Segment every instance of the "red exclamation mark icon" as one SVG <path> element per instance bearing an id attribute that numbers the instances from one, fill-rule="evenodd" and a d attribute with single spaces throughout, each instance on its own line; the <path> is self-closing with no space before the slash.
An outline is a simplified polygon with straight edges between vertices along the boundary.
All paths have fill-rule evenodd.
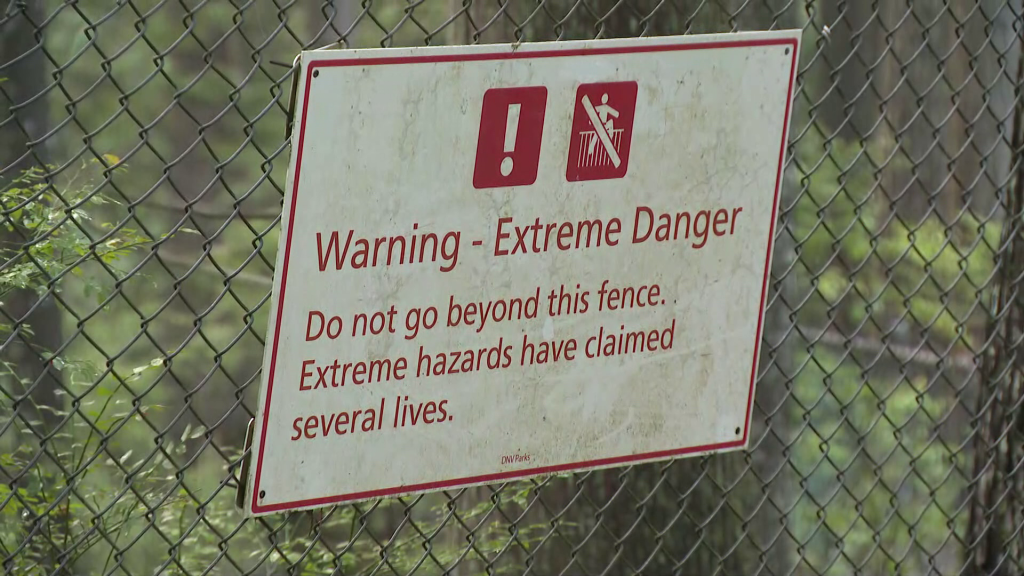
<path id="1" fill-rule="evenodd" d="M 529 185 L 536 180 L 540 155 L 547 91 L 544 86 L 491 89 L 484 93 L 473 182 L 475 188 L 487 188 Z"/>
<path id="2" fill-rule="evenodd" d="M 500 166 L 500 173 L 505 177 L 510 175 L 514 167 L 514 161 L 511 154 L 514 150 L 518 129 L 521 106 L 521 103 L 514 103 L 509 105 L 508 110 L 506 124 L 503 152 L 507 154 L 502 160 Z"/>

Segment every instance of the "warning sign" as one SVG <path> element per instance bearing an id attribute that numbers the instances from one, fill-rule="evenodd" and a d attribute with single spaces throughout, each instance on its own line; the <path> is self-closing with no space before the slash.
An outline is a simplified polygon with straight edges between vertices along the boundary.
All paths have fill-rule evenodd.
<path id="1" fill-rule="evenodd" d="M 536 44 L 308 52 L 302 54 L 288 179 L 258 406 L 246 479 L 245 508 L 252 515 L 743 448 L 747 445 L 797 57 L 799 31 Z"/>

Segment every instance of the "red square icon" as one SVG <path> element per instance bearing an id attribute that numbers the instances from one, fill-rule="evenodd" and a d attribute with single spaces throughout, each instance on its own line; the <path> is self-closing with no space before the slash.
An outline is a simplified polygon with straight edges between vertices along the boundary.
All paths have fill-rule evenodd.
<path id="1" fill-rule="evenodd" d="M 569 182 L 622 178 L 627 171 L 638 89 L 636 81 L 581 84 L 576 93 L 572 130 L 570 137 L 566 177 Z"/>
<path id="2" fill-rule="evenodd" d="M 547 89 L 543 86 L 529 87 L 501 88 L 490 89 L 484 92 L 473 181 L 475 189 L 527 185 L 533 184 L 537 177 L 546 104 Z"/>

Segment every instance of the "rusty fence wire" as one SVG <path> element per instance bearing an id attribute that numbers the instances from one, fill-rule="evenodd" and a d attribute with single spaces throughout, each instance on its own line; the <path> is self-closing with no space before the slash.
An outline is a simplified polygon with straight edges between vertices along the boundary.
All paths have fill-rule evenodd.
<path id="1" fill-rule="evenodd" d="M 11 574 L 519 574 L 546 575 L 609 574 L 1024 574 L 1024 360 L 1018 357 L 1024 336 L 1024 101 L 1022 97 L 1024 6 L 1017 0 L 0 0 L 0 565 Z M 534 41 L 761 30 L 799 27 L 804 33 L 750 447 L 746 452 L 553 477 L 246 520 L 235 504 L 246 426 L 255 411 L 283 193 L 293 58 L 302 49 Z"/>

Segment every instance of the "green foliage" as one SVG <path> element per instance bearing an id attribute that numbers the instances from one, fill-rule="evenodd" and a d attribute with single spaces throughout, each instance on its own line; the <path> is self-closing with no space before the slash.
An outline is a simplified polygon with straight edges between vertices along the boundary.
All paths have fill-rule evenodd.
<path id="1" fill-rule="evenodd" d="M 72 487 L 92 486 L 95 476 L 109 476 L 108 466 L 94 464 L 109 447 L 103 437 L 125 424 L 132 412 L 120 401 L 114 402 L 113 390 L 103 383 L 98 370 L 89 363 L 62 356 L 52 356 L 50 351 L 37 349 L 63 377 L 67 388 L 56 393 L 67 401 L 64 405 L 38 405 L 29 394 L 34 382 L 18 376 L 17 366 L 7 362 L 0 364 L 1 389 L 0 419 L 11 424 L 2 437 L 6 448 L 0 456 L 6 482 L 0 489 L 0 550 L 7 556 L 22 547 L 7 568 L 19 572 L 53 568 L 80 555 L 102 540 L 104 534 L 121 530 L 133 518 L 143 514 L 126 500 L 110 499 L 100 491 L 71 492 Z M 84 163 L 70 176 L 58 182 L 48 176 L 56 171 L 55 166 L 37 167 L 22 172 L 0 189 L 0 206 L 9 244 L 0 247 L 0 299 L 21 290 L 34 292 L 37 297 L 63 293 L 67 284 L 87 293 L 100 294 L 102 284 L 85 270 L 89 264 L 100 265 L 118 277 L 117 264 L 126 255 L 150 241 L 129 226 L 93 221 L 98 208 L 114 202 L 97 191 L 98 173 L 120 160 L 110 155 Z M 143 487 L 162 461 L 153 458 L 139 473 Z M 109 504 L 110 519 L 99 531 L 93 520 L 97 510 Z M 44 419 L 66 423 L 46 439 Z M 32 327 L 22 323 L 18 330 L 31 335 Z M 0 331 L 10 333 L 12 326 L 0 322 Z M 124 465 L 129 452 L 116 465 L 110 461 L 109 468 Z M 69 548 L 67 557 L 60 556 L 58 548 Z M 31 442 L 12 442 L 12 438 L 35 439 Z"/>
<path id="2" fill-rule="evenodd" d="M 515 548 L 528 549 L 538 538 L 543 525 L 524 526 L 511 535 L 506 521 L 492 511 L 497 502 L 505 510 L 515 509 L 517 516 L 526 506 L 533 483 L 520 482 L 507 485 L 495 501 L 483 500 L 465 509 L 457 509 L 454 502 L 442 497 L 420 497 L 384 499 L 371 503 L 362 510 L 357 506 L 342 506 L 310 513 L 296 514 L 282 522 L 279 518 L 270 518 L 276 546 L 266 562 L 272 566 L 289 566 L 295 574 L 312 575 L 328 574 L 340 569 L 342 573 L 369 573 L 385 562 L 398 573 L 439 574 L 462 559 L 471 563 L 481 556 L 492 557 L 499 552 L 512 555 Z M 173 538 L 181 543 L 166 569 L 167 574 L 199 573 L 216 564 L 223 548 L 222 535 L 232 534 L 229 553 L 248 566 L 268 555 L 267 527 L 256 521 L 245 521 L 231 503 L 231 495 L 217 496 L 200 511 L 181 491 L 183 496 L 158 511 L 159 524 Z M 371 510 L 375 518 L 388 516 L 407 526 L 396 531 L 369 519 Z M 466 526 L 473 530 L 472 538 L 465 538 Z M 504 573 L 499 566 L 492 573 Z"/>
<path id="3" fill-rule="evenodd" d="M 118 261 L 133 250 L 149 243 L 149 239 L 123 223 L 102 222 L 95 225 L 90 209 L 116 202 L 96 191 L 96 171 L 104 168 L 100 160 L 86 161 L 60 188 L 46 176 L 56 167 L 34 167 L 23 172 L 0 190 L 0 204 L 3 216 L 3 225 L 9 233 L 20 240 L 17 244 L 0 249 L 0 256 L 5 264 L 0 272 L 0 299 L 17 289 L 30 289 L 41 295 L 50 291 L 61 292 L 63 284 L 59 281 L 69 274 L 82 280 L 87 293 L 98 293 L 99 285 L 88 279 L 84 269 L 85 264 L 99 262 L 116 275 Z M 119 161 L 115 156 L 108 155 L 103 159 L 112 165 Z"/>
<path id="4" fill-rule="evenodd" d="M 222 484 L 202 499 L 182 481 L 209 432 L 201 427 L 186 426 L 178 438 L 156 433 L 156 444 L 138 440 L 154 437 L 153 416 L 165 406 L 136 401 L 152 383 L 146 377 L 166 366 L 165 358 L 156 358 L 131 370 L 124 381 L 98 368 L 95 363 L 64 354 L 51 360 L 64 379 L 61 406 L 38 406 L 29 394 L 33 382 L 17 377 L 16 367 L 5 362 L 0 370 L 7 383 L 1 388 L 0 421 L 12 423 L 0 460 L 7 481 L 0 485 L 0 554 L 11 559 L 4 567 L 8 573 L 52 573 L 63 568 L 106 573 L 116 565 L 138 561 L 138 568 L 170 574 L 195 574 L 219 563 L 225 534 L 232 534 L 231 555 L 241 561 L 295 566 L 300 574 L 323 574 L 335 569 L 339 560 L 346 571 L 380 563 L 380 551 L 368 537 L 356 538 L 369 528 L 353 506 L 333 509 L 311 529 L 298 514 L 279 528 L 278 545 L 267 559 L 265 526 L 245 519 L 234 505 L 234 488 Z M 0 196 L 7 230 L 23 241 L 0 251 L 8 265 L 0 275 L 0 295 L 28 289 L 40 296 L 53 292 L 72 298 L 78 290 L 104 301 L 109 289 L 85 268 L 88 263 L 99 265 L 120 281 L 119 262 L 151 241 L 126 225 L 126 219 L 112 224 L 99 211 L 117 202 L 98 193 L 96 181 L 86 175 L 104 170 L 103 162 L 88 163 L 58 188 L 41 169 L 28 170 L 6 186 Z M 537 528 L 521 527 L 513 537 L 493 509 L 496 502 L 484 500 L 465 510 L 454 510 L 454 501 L 435 497 L 436 504 L 425 515 L 418 507 L 414 521 L 417 527 L 388 539 L 388 564 L 406 571 L 422 563 L 426 574 L 442 571 L 436 567 L 453 564 L 464 555 L 467 544 L 437 536 L 460 529 L 460 523 L 474 526 L 473 546 L 477 554 L 492 555 L 510 548 L 528 547 Z M 525 509 L 531 482 L 509 485 L 501 494 L 501 506 Z M 170 550 L 158 560 L 122 550 L 138 538 L 150 545 L 135 548 Z M 377 516 L 403 507 L 399 499 L 376 502 Z M 46 435 L 43 415 L 60 423 L 57 433 Z M 436 535 L 437 544 L 424 550 L 423 533 Z M 227 454 L 237 465 L 241 455 L 237 449 Z M 118 158 L 107 155 L 106 164 L 118 164 Z M 12 435 L 32 441 L 10 443 Z M 221 468 L 218 477 L 230 476 L 231 471 Z"/>
<path id="5" fill-rule="evenodd" d="M 970 354 L 983 334 L 986 318 L 982 305 L 994 271 L 994 248 L 998 243 L 1000 222 L 981 222 L 968 211 L 949 216 L 934 206 L 900 206 L 890 195 L 908 168 L 883 140 L 863 146 L 837 139 L 826 142 L 807 133 L 795 155 L 803 192 L 794 205 L 790 227 L 801 264 L 806 297 L 795 317 L 806 337 L 815 343 L 791 361 L 802 368 L 793 383 L 791 421 L 796 431 L 790 459 L 802 490 L 790 518 L 807 573 L 844 574 L 855 568 L 870 574 L 922 573 L 949 547 L 950 532 L 962 529 L 953 520 L 965 494 L 965 453 L 943 436 L 962 438 L 950 415 L 962 401 L 952 388 L 934 382 L 939 366 L 926 364 L 915 371 L 899 363 L 889 345 L 924 346 L 942 355 Z M 816 338 L 822 331 L 847 343 L 839 347 Z M 854 336 L 872 350 L 859 354 L 847 339 Z"/>
<path id="6" fill-rule="evenodd" d="M 909 311 L 909 321 L 937 345 L 944 345 L 961 338 L 969 343 L 986 318 L 982 315 L 973 316 L 978 295 L 987 290 L 994 268 L 993 246 L 998 244 L 1000 222 L 980 222 L 970 211 L 945 220 L 932 206 L 923 216 L 900 214 L 895 202 L 879 184 L 888 173 L 902 174 L 906 164 L 883 143 L 863 146 L 836 139 L 827 143 L 810 131 L 802 140 L 796 156 L 804 192 L 796 203 L 791 229 L 797 244 L 798 253 L 818 296 L 799 312 L 820 328 L 832 323 L 845 328 L 857 326 L 860 337 L 881 337 L 893 319 L 904 318 Z M 874 158 L 886 158 L 884 173 Z"/>
<path id="7" fill-rule="evenodd" d="M 365 532 L 375 530 L 369 518 L 350 505 L 322 512 L 273 518 L 276 545 L 268 552 L 265 524 L 244 518 L 234 504 L 234 487 L 222 486 L 213 494 L 201 497 L 183 484 L 187 463 L 210 433 L 204 429 L 187 427 L 178 439 L 160 438 L 147 454 L 128 449 L 123 439 L 147 434 L 148 411 L 135 407 L 128 385 L 94 384 L 99 376 L 90 366 L 68 364 L 65 368 L 77 406 L 53 411 L 69 423 L 46 444 L 45 464 L 37 462 L 38 443 L 26 443 L 0 456 L 0 463 L 7 471 L 27 471 L 21 481 L 0 486 L 0 553 L 6 556 L 21 548 L 6 567 L 8 573 L 52 573 L 61 565 L 103 574 L 119 563 L 141 570 L 165 574 L 197 574 L 217 565 L 225 552 L 224 537 L 232 535 L 228 555 L 244 565 L 290 566 L 295 574 L 320 575 L 341 568 L 345 574 L 369 569 L 381 562 L 381 549 Z M 456 500 L 429 496 L 419 498 L 415 512 L 401 499 L 380 500 L 370 506 L 375 518 L 383 516 L 402 518 L 406 510 L 414 527 L 385 535 L 388 565 L 403 573 L 422 565 L 417 574 L 439 574 L 466 554 L 466 547 L 472 543 L 470 558 L 529 547 L 538 540 L 542 525 L 524 526 L 511 535 L 506 520 L 495 512 L 495 505 L 522 515 L 534 484 L 527 482 L 509 484 L 492 500 L 483 500 L 466 509 L 456 509 Z M 39 423 L 26 419 L 15 406 L 0 404 L 0 418 L 14 422 L 25 431 Z M 127 559 L 123 548 L 140 537 L 161 554 Z M 473 537 L 468 541 L 449 538 L 451 534 L 464 534 L 465 526 L 472 527 Z M 432 545 L 424 548 L 424 534 L 431 535 Z M 229 453 L 232 462 L 239 462 L 240 452 Z"/>
<path id="8" fill-rule="evenodd" d="M 806 492 L 797 505 L 793 516 L 794 536 L 805 545 L 804 562 L 820 574 L 846 574 L 855 565 L 870 574 L 924 574 L 947 542 L 955 511 L 962 502 L 966 481 L 951 470 L 964 464 L 965 453 L 955 451 L 941 440 L 938 426 L 954 403 L 951 399 L 928 393 L 923 377 L 893 383 L 865 378 L 859 369 L 826 352 L 817 352 L 798 380 L 793 393 L 807 426 L 793 447 L 792 463 Z M 829 387 L 822 394 L 822 382 Z"/>
<path id="9" fill-rule="evenodd" d="M 19 399 L 10 395 L 0 407 L 0 418 L 12 423 L 24 438 L 32 438 L 44 425 L 31 416 L 41 409 L 67 423 L 45 441 L 23 442 L 0 456 L 6 471 L 14 480 L 2 488 L 5 504 L 0 521 L 0 550 L 7 556 L 22 547 L 5 568 L 14 573 L 51 573 L 62 565 L 73 567 L 83 557 L 99 558 L 97 547 L 107 552 L 104 567 L 115 561 L 113 548 L 146 520 L 149 512 L 144 502 L 162 496 L 167 478 L 173 478 L 172 458 L 184 456 L 184 446 L 169 443 L 150 455 L 133 457 L 133 450 L 125 450 L 119 440 L 110 440 L 125 428 L 139 428 L 147 411 L 136 408 L 107 381 L 102 381 L 96 369 L 88 363 L 65 361 L 62 370 L 70 398 L 64 407 L 46 408 L 34 404 L 24 393 L 30 382 L 22 381 L 23 389 Z M 25 410 L 27 403 L 36 410 Z"/>

